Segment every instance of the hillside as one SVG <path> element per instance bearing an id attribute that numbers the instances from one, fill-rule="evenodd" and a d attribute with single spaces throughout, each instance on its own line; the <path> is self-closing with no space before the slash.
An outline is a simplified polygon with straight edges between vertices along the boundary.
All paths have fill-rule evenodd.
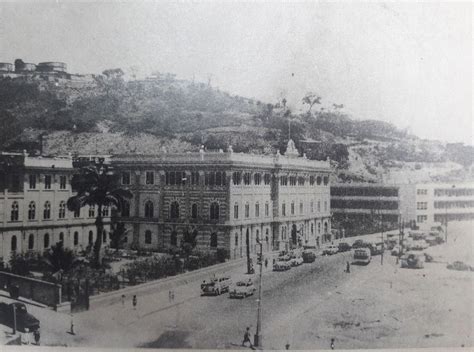
<path id="1" fill-rule="evenodd" d="M 291 137 L 300 151 L 312 159 L 325 159 L 329 156 L 341 181 L 378 181 L 390 174 L 409 169 L 407 165 L 412 164 L 415 171 L 429 163 L 437 165 L 442 172 L 432 171 L 426 178 L 438 177 L 447 173 L 459 177 L 473 162 L 473 148 L 460 145 L 447 145 L 434 141 L 421 140 L 385 122 L 370 120 L 354 120 L 337 108 L 329 112 L 323 109 L 296 114 L 287 109 L 285 101 L 274 104 L 264 103 L 254 99 L 231 95 L 205 84 L 176 79 L 173 75 L 159 75 L 143 80 L 124 80 L 120 69 L 116 69 L 74 80 L 65 78 L 55 79 L 29 76 L 0 78 L 0 122 L 4 127 L 0 132 L 0 148 L 4 150 L 27 150 L 38 153 L 41 148 L 44 154 L 85 153 L 147 153 L 180 152 L 195 150 L 202 144 L 209 149 L 225 149 L 231 144 L 235 151 L 270 154 L 279 149 L 284 153 L 288 139 L 288 126 L 291 125 Z"/>

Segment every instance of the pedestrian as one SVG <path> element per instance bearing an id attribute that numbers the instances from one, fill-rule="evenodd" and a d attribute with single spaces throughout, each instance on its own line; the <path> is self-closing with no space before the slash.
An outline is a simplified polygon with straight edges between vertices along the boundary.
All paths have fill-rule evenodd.
<path id="1" fill-rule="evenodd" d="M 335 346 L 334 343 L 335 339 L 333 338 L 331 338 L 331 345 L 330 343 L 331 350 L 334 350 Z"/>
<path id="2" fill-rule="evenodd" d="M 253 347 L 250 337 L 250 329 L 251 328 L 247 327 L 245 332 L 244 334 L 244 338 L 242 343 L 242 347 L 243 345 L 244 347 L 247 342 L 249 343 L 251 348 L 253 348 Z"/>
<path id="3" fill-rule="evenodd" d="M 124 293 L 123 295 L 122 293 L 121 298 L 122 307 L 124 307 L 125 303 L 125 297 L 126 297 Z"/>
<path id="4" fill-rule="evenodd" d="M 268 258 L 265 258 L 265 268 L 267 268 L 268 264 Z"/>
<path id="5" fill-rule="evenodd" d="M 134 295 L 132 300 L 133 308 L 134 309 L 136 309 L 137 303 L 137 297 L 138 296 Z"/>
<path id="6" fill-rule="evenodd" d="M 34 331 L 34 336 L 35 344 L 39 346 L 40 344 L 40 333 L 39 329 L 38 329 Z"/>
<path id="7" fill-rule="evenodd" d="M 350 264 L 348 260 L 346 263 L 346 272 L 349 273 L 350 273 Z"/>
<path id="8" fill-rule="evenodd" d="M 170 289 L 169 294 L 169 303 L 173 302 L 172 301 L 172 292 Z"/>
<path id="9" fill-rule="evenodd" d="M 174 290 L 171 290 L 171 301 L 174 302 L 175 296 Z"/>

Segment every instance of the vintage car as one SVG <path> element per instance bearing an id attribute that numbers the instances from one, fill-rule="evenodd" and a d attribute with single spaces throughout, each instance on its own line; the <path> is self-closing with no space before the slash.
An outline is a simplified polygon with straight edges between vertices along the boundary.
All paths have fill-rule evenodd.
<path id="1" fill-rule="evenodd" d="M 394 256 L 398 256 L 402 253 L 400 253 L 402 249 L 401 248 L 401 247 L 397 245 L 398 246 L 393 247 L 393 249 L 391 251 L 391 255 Z"/>
<path id="2" fill-rule="evenodd" d="M 401 268 L 409 268 L 420 269 L 424 267 L 425 257 L 424 253 L 422 252 L 409 252 L 407 253 L 401 257 Z"/>
<path id="3" fill-rule="evenodd" d="M 329 247 L 324 248 L 322 254 L 325 255 L 332 255 L 338 253 L 339 249 L 338 246 L 334 245 L 327 246 Z"/>
<path id="4" fill-rule="evenodd" d="M 27 312 L 26 306 L 22 303 L 17 302 L 9 304 L 1 302 L 0 305 L 0 323 L 8 326 L 13 328 L 15 317 L 16 319 L 16 327 L 19 331 L 24 332 L 26 328 L 31 332 L 37 331 L 40 327 L 40 322 L 34 316 Z"/>
<path id="5" fill-rule="evenodd" d="M 356 240 L 352 245 L 352 249 L 361 248 L 365 248 L 369 245 L 367 243 L 360 239 Z"/>
<path id="6" fill-rule="evenodd" d="M 310 263 L 314 262 L 316 258 L 316 254 L 312 251 L 307 250 L 302 253 L 303 262 L 306 263 Z"/>
<path id="7" fill-rule="evenodd" d="M 302 257 L 298 256 L 298 257 L 291 258 L 289 262 L 291 266 L 297 266 L 302 265 L 304 261 Z"/>
<path id="8" fill-rule="evenodd" d="M 201 295 L 220 295 L 221 293 L 228 292 L 232 283 L 232 280 L 228 277 L 220 277 L 216 278 L 213 278 L 207 282 L 205 280 L 201 285 Z"/>
<path id="9" fill-rule="evenodd" d="M 248 296 L 252 295 L 255 293 L 256 289 L 251 279 L 247 281 L 238 281 L 235 286 L 233 286 L 229 292 L 229 297 L 232 298 L 244 298 Z"/>
<path id="10" fill-rule="evenodd" d="M 281 260 L 277 260 L 273 265 L 273 271 L 285 271 L 290 269 L 291 267 L 290 263 L 287 261 Z"/>
<path id="11" fill-rule="evenodd" d="M 342 242 L 338 244 L 338 250 L 339 252 L 343 252 L 350 251 L 352 247 L 349 243 L 345 242 Z"/>
<path id="12" fill-rule="evenodd" d="M 423 250 L 429 247 L 429 244 L 424 240 L 414 240 L 409 246 L 411 250 Z"/>

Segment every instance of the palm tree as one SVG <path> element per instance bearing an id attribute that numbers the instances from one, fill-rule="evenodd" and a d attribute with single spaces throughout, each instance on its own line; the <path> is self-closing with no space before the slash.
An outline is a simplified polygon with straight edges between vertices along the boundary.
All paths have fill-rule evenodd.
<path id="1" fill-rule="evenodd" d="M 112 172 L 108 166 L 102 163 L 98 163 L 93 166 L 86 166 L 81 168 L 79 173 L 74 175 L 71 182 L 73 189 L 77 191 L 77 194 L 69 198 L 67 202 L 67 206 L 70 211 L 76 211 L 85 206 L 97 206 L 98 211 L 95 223 L 97 230 L 97 235 L 93 250 L 94 256 L 93 264 L 98 268 L 101 264 L 101 258 L 100 258 L 102 239 L 103 227 L 103 214 L 102 212 L 104 207 L 114 207 L 120 211 L 121 207 L 125 200 L 132 197 L 132 193 L 127 189 L 119 187 L 118 182 L 118 177 Z"/>

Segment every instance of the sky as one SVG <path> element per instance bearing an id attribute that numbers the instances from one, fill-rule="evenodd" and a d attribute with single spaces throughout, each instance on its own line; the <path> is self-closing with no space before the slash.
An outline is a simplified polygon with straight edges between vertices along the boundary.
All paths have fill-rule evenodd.
<path id="1" fill-rule="evenodd" d="M 155 71 L 176 73 L 178 78 L 209 82 L 212 86 L 228 92 L 273 103 L 285 97 L 294 111 L 301 109 L 301 99 L 308 91 L 321 96 L 324 108 L 330 108 L 333 103 L 345 105 L 343 111 L 358 119 L 375 119 L 390 122 L 422 138 L 473 144 L 472 91 L 472 3 L 432 2 L 372 2 L 366 3 L 332 2 L 124 2 L 0 2 L 0 62 L 11 62 L 20 57 L 26 62 L 66 61 L 70 73 L 99 73 L 108 68 L 118 68 L 145 76 Z"/>

